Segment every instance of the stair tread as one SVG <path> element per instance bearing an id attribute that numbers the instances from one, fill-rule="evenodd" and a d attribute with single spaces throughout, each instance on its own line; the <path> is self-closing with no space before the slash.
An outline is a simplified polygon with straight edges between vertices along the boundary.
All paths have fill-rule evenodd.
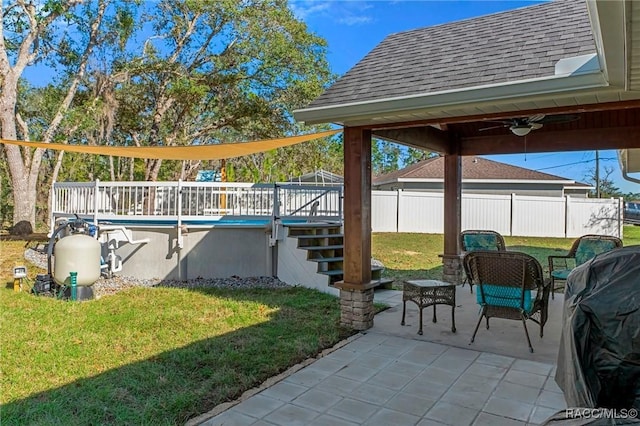
<path id="1" fill-rule="evenodd" d="M 339 270 L 332 270 L 322 271 L 318 271 L 319 274 L 328 275 L 328 276 L 343 275 L 344 271 L 341 269 L 337 269 Z"/>
<path id="2" fill-rule="evenodd" d="M 326 275 L 334 275 L 343 274 L 345 270 L 339 269 L 334 269 L 336 270 L 318 271 L 318 273 Z M 377 266 L 372 266 L 371 269 L 373 271 L 379 271 L 384 269 L 383 267 Z M 379 278 L 378 281 L 382 281 L 382 278 Z"/>
<path id="3" fill-rule="evenodd" d="M 324 228 L 341 227 L 341 223 L 331 223 L 322 222 L 318 223 L 305 223 L 295 224 L 293 223 L 289 224 L 285 224 L 284 226 L 295 229 L 303 229 L 307 228 L 309 229 L 320 228 Z"/>
<path id="4" fill-rule="evenodd" d="M 305 239 L 326 238 L 344 238 L 344 234 L 304 234 L 302 235 L 297 235 L 291 236 L 291 237 L 299 239 Z"/>
<path id="5" fill-rule="evenodd" d="M 341 244 L 339 245 L 334 245 L 314 246 L 300 246 L 297 248 L 308 250 L 315 250 L 336 249 L 342 249 L 345 247 Z"/>
<path id="6" fill-rule="evenodd" d="M 319 262 L 332 262 L 343 261 L 344 259 L 345 258 L 341 256 L 339 257 L 325 257 L 308 259 L 309 261 L 321 263 Z"/>

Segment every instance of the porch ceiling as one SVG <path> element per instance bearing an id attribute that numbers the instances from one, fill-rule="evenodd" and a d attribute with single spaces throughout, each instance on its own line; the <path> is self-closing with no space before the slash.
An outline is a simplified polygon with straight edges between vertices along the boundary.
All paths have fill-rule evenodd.
<path id="1" fill-rule="evenodd" d="M 525 110 L 516 114 L 512 112 L 451 118 L 426 122 L 413 122 L 365 126 L 372 128 L 375 137 L 400 143 L 417 148 L 447 154 L 456 151 L 461 155 L 474 155 L 570 151 L 604 149 L 617 149 L 640 148 L 640 100 L 614 103 L 558 107 L 547 109 Z M 559 114 L 569 114 L 576 119 L 565 123 L 549 123 L 523 137 L 514 135 L 506 126 L 502 127 L 498 120 L 526 116 L 543 113 L 550 117 Z M 454 147 L 449 141 L 454 134 L 459 146 Z"/>

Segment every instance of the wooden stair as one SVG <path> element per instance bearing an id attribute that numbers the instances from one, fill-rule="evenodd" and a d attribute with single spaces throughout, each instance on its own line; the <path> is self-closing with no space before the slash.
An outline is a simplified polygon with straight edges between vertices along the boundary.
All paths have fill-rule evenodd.
<path id="1" fill-rule="evenodd" d="M 307 251 L 307 259 L 308 261 L 317 263 L 317 273 L 328 276 L 330 286 L 334 286 L 336 282 L 343 280 L 344 248 L 344 236 L 341 232 L 341 225 L 330 223 L 307 223 L 301 224 L 288 225 L 288 236 L 297 239 L 297 248 Z M 383 267 L 377 266 L 371 266 L 372 280 L 378 283 L 375 288 L 389 288 L 393 280 L 382 277 Z"/>

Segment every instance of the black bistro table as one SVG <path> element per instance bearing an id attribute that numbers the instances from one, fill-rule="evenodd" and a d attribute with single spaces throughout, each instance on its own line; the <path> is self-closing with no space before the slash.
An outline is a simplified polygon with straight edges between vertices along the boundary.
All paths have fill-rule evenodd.
<path id="1" fill-rule="evenodd" d="M 419 327 L 418 334 L 423 335 L 423 317 L 422 312 L 425 307 L 433 306 L 433 322 L 437 323 L 436 312 L 436 304 L 444 304 L 452 307 L 452 324 L 451 331 L 456 333 L 455 322 L 455 304 L 456 286 L 453 284 L 436 280 L 409 280 L 404 282 L 403 287 L 403 311 L 401 325 L 405 325 L 406 303 L 408 301 L 415 303 L 419 309 Z"/>

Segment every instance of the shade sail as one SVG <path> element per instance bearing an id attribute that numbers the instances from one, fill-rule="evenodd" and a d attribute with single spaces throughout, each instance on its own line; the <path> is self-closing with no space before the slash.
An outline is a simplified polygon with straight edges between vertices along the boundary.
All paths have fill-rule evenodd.
<path id="1" fill-rule="evenodd" d="M 212 145 L 166 146 L 155 146 L 133 147 L 74 145 L 55 143 L 32 142 L 0 139 L 0 143 L 37 148 L 102 155 L 150 159 L 177 160 L 211 160 L 233 158 L 271 150 L 333 135 L 343 130 L 331 130 L 318 133 L 258 141 L 235 143 L 224 143 Z"/>

